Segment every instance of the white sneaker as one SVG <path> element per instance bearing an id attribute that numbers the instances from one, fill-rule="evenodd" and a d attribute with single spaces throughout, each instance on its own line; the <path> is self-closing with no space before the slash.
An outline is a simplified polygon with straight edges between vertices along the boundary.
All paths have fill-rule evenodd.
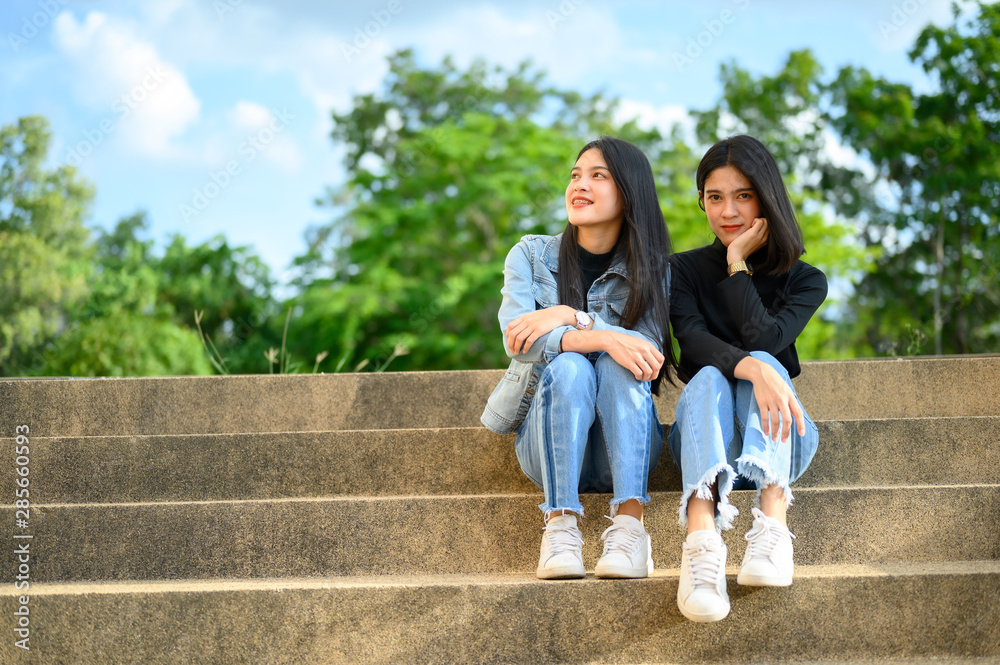
<path id="1" fill-rule="evenodd" d="M 586 577 L 582 554 L 583 538 L 577 526 L 577 519 L 575 515 L 560 515 L 549 520 L 545 527 L 541 543 L 540 556 L 536 576 L 541 579 L 561 579 Z"/>
<path id="2" fill-rule="evenodd" d="M 683 546 L 681 569 L 677 598 L 679 610 L 685 617 L 696 622 L 712 622 L 721 620 L 729 614 L 731 605 L 726 589 L 725 569 L 727 553 L 727 549 L 720 535 L 713 530 L 699 530 L 689 534 Z"/>
<path id="3" fill-rule="evenodd" d="M 753 507 L 752 512 L 755 518 L 751 529 L 745 536 L 747 547 L 737 581 L 740 585 L 757 586 L 791 586 L 793 575 L 793 551 L 792 540 L 795 536 L 777 520 L 767 516 L 759 509 Z"/>
<path id="4" fill-rule="evenodd" d="M 598 562 L 595 571 L 596 577 L 607 578 L 644 578 L 653 572 L 650 539 L 641 521 L 629 515 L 618 515 L 612 519 L 613 524 L 604 531 L 602 538 L 605 544 L 602 556 Z"/>

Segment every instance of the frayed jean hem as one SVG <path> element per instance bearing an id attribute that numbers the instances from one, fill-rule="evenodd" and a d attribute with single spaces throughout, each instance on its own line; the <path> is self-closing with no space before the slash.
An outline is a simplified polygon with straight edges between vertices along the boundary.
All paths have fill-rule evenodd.
<path id="1" fill-rule="evenodd" d="M 715 506 L 715 527 L 718 532 L 732 528 L 732 523 L 739 513 L 738 509 L 729 502 L 729 498 L 735 479 L 735 474 L 731 466 L 726 463 L 721 463 L 708 470 L 695 487 L 687 487 L 682 494 L 679 511 L 679 524 L 686 529 L 688 525 L 688 504 L 692 496 L 702 499 L 712 501 L 714 497 L 711 486 L 721 479 L 717 488 L 719 498 Z"/>
<path id="2" fill-rule="evenodd" d="M 794 497 L 787 479 L 782 480 L 760 459 L 750 455 L 742 455 L 736 461 L 740 474 L 756 484 L 755 507 L 760 507 L 761 492 L 766 487 L 774 485 L 782 488 L 787 508 L 792 505 Z"/>
<path id="3" fill-rule="evenodd" d="M 636 500 L 643 506 L 647 505 L 651 502 L 651 498 L 648 496 L 634 496 L 617 499 L 613 499 L 610 503 L 610 516 L 612 519 L 617 516 L 620 506 L 624 503 L 630 500 Z"/>

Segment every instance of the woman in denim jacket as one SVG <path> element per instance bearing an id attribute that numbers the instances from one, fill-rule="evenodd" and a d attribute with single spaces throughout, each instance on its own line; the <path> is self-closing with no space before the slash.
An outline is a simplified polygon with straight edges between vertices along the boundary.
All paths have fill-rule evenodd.
<path id="1" fill-rule="evenodd" d="M 539 506 L 546 521 L 536 575 L 543 579 L 585 577 L 579 519 L 585 513 L 578 497 L 581 492 L 613 492 L 610 511 L 613 524 L 603 533 L 604 550 L 595 572 L 600 577 L 645 577 L 652 569 L 651 546 L 642 522 L 643 505 L 649 502 L 647 478 L 661 451 L 663 438 L 652 398 L 669 366 L 676 367 L 670 346 L 667 283 L 669 240 L 648 160 L 637 147 L 620 139 L 605 137 L 583 146 L 571 171 L 565 197 L 569 223 L 559 236 L 528 235 L 506 257 L 499 320 L 511 366 L 490 397 L 482 417 L 483 424 L 497 433 L 517 432 L 515 450 L 523 472 L 544 491 L 545 501 Z"/>
<path id="2" fill-rule="evenodd" d="M 689 532 L 683 548 L 677 599 L 680 612 L 693 621 L 719 621 L 731 611 L 725 577 L 726 547 L 718 531 L 729 528 L 738 511 L 727 500 L 731 490 L 757 488 L 757 503 L 737 583 L 754 586 L 787 586 L 793 581 L 792 536 L 786 525 L 786 510 L 792 500 L 790 484 L 804 472 L 817 448 L 818 432 L 799 401 L 789 380 L 801 371 L 794 342 L 827 294 L 827 280 L 821 271 L 799 260 L 804 251 L 801 232 L 775 159 L 761 142 L 749 136 L 735 136 L 712 145 L 699 164 L 696 176 L 700 204 L 716 237 L 713 244 L 672 256 L 671 321 L 680 349 L 679 377 L 687 384 L 679 400 L 668 439 L 673 458 L 682 470 L 683 488 L 679 519 Z"/>

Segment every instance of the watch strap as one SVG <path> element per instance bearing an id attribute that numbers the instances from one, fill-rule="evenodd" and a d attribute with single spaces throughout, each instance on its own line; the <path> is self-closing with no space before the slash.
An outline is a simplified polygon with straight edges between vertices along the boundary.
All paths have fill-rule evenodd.
<path id="1" fill-rule="evenodd" d="M 729 264 L 727 270 L 729 277 L 738 272 L 744 272 L 749 275 L 753 275 L 753 271 L 750 265 L 744 260 L 743 260 Z"/>

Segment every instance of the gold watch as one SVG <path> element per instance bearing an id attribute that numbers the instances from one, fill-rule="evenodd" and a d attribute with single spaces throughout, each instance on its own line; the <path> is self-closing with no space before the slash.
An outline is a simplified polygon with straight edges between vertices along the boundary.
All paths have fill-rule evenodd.
<path id="1" fill-rule="evenodd" d="M 735 262 L 728 265 L 728 275 L 731 276 L 738 272 L 744 272 L 749 275 L 753 275 L 753 268 L 744 260 Z"/>

